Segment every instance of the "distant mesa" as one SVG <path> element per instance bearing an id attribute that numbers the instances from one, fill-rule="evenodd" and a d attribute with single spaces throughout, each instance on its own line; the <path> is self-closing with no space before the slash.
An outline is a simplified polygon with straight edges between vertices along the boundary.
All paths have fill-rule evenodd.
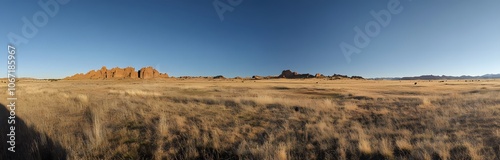
<path id="1" fill-rule="evenodd" d="M 320 78 L 339 79 L 360 79 L 360 80 L 364 79 L 363 77 L 359 76 L 354 76 L 350 77 L 346 75 L 335 74 L 331 76 L 326 76 L 320 73 L 316 73 L 315 75 L 312 75 L 308 73 L 304 74 L 300 74 L 296 72 L 292 72 L 291 70 L 283 70 L 281 74 L 277 77 L 280 78 L 294 79 L 299 78 L 301 79 L 306 78 Z"/>
<path id="2" fill-rule="evenodd" d="M 67 80 L 79 80 L 90 79 L 94 80 L 117 79 L 143 79 L 164 78 L 168 78 L 168 74 L 164 73 L 160 73 L 155 69 L 151 66 L 142 68 L 138 71 L 135 70 L 135 68 L 131 67 L 122 68 L 116 67 L 109 70 L 104 66 L 99 70 L 92 70 L 84 74 L 81 73 L 65 78 Z"/>
<path id="3" fill-rule="evenodd" d="M 275 79 L 279 78 L 292 79 L 297 79 L 316 78 L 326 78 L 331 80 L 340 79 L 350 79 L 363 80 L 364 78 L 360 76 L 354 76 L 350 77 L 346 75 L 335 74 L 331 76 L 324 76 L 326 75 L 319 73 L 314 74 L 316 75 L 312 75 L 308 73 L 304 74 L 299 74 L 298 72 L 294 72 L 290 70 L 283 70 L 279 76 L 260 76 L 256 75 L 251 78 L 255 80 L 268 79 Z"/>

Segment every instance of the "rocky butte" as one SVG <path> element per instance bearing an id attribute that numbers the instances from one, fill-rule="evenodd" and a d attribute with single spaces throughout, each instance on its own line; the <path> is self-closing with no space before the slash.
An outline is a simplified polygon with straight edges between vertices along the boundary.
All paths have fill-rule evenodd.
<path id="1" fill-rule="evenodd" d="M 91 79 L 95 80 L 118 79 L 143 79 L 164 78 L 168 78 L 168 74 L 159 72 L 151 66 L 142 68 L 136 72 L 135 68 L 131 67 L 122 68 L 116 67 L 111 69 L 107 69 L 104 65 L 100 70 L 92 70 L 88 72 L 85 74 L 81 73 L 68 77 L 64 78 L 67 80 L 78 80 Z"/>
<path id="2" fill-rule="evenodd" d="M 283 70 L 281 74 L 277 77 L 282 78 L 312 78 L 316 76 L 311 75 L 307 73 L 308 74 L 300 74 L 296 72 L 293 72 L 289 70 Z M 322 74 L 317 74 L 318 76 Z"/>

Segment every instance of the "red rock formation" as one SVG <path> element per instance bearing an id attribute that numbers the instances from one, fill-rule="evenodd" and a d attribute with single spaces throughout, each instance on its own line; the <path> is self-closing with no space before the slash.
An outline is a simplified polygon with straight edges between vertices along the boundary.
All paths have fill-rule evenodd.
<path id="1" fill-rule="evenodd" d="M 128 67 L 124 69 L 124 73 L 125 77 L 133 78 L 134 79 L 139 78 L 138 75 L 138 71 L 137 73 L 133 67 Z"/>
<path id="2" fill-rule="evenodd" d="M 138 72 L 132 67 L 120 68 L 116 67 L 109 70 L 104 66 L 99 70 L 92 70 L 85 74 L 80 73 L 66 78 L 64 78 L 70 80 L 91 79 L 135 79 L 139 78 L 143 79 L 160 78 L 168 78 L 168 74 L 164 73 L 160 73 L 155 69 L 151 67 L 147 67 L 143 68 Z"/>
<path id="3" fill-rule="evenodd" d="M 104 65 L 101 69 L 100 71 L 99 69 L 99 74 L 102 76 L 99 78 L 103 79 L 107 78 L 107 71 L 108 71 L 106 67 Z"/>
<path id="4" fill-rule="evenodd" d="M 161 78 L 168 78 L 168 74 L 164 73 L 160 73 L 155 69 L 153 67 L 149 66 L 150 67 L 145 67 L 140 69 L 139 72 L 139 78 L 144 79 Z"/>
<path id="5" fill-rule="evenodd" d="M 125 75 L 124 70 L 120 68 L 116 67 L 112 69 L 111 68 L 112 78 L 116 79 L 123 78 L 125 77 Z"/>
<path id="6" fill-rule="evenodd" d="M 149 79 L 154 78 L 155 70 L 151 67 L 143 67 L 145 68 L 141 68 L 139 71 L 139 78 L 144 79 Z"/>

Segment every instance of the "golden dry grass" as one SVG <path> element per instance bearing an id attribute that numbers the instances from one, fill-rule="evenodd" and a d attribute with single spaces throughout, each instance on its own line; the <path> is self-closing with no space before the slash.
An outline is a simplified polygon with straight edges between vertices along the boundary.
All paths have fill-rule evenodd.
<path id="1" fill-rule="evenodd" d="M 46 135 L 55 143 L 59 143 L 67 153 L 65 158 L 72 159 L 278 159 L 500 159 L 500 80 L 484 80 L 473 82 L 449 80 L 445 83 L 422 81 L 415 85 L 410 81 L 334 80 L 315 79 L 305 80 L 261 80 L 255 81 L 229 80 L 180 80 L 171 79 L 159 81 L 152 80 L 132 81 L 90 81 L 18 82 L 18 116 L 37 131 Z M 7 103 L 2 99 L 2 105 Z"/>

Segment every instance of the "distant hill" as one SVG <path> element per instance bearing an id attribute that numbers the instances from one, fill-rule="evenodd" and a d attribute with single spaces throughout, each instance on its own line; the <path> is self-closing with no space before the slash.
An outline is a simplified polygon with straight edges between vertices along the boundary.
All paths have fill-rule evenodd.
<path id="1" fill-rule="evenodd" d="M 281 74 L 278 76 L 260 76 L 256 75 L 251 78 L 256 79 L 274 79 L 278 78 L 295 79 L 317 78 L 321 78 L 336 79 L 364 79 L 363 77 L 359 76 L 352 76 L 350 77 L 346 75 L 335 74 L 331 76 L 324 76 L 326 75 L 319 73 L 314 74 L 316 75 L 308 74 L 310 73 L 301 74 L 297 72 L 294 72 L 290 70 L 283 70 Z"/>
<path id="2" fill-rule="evenodd" d="M 466 75 L 458 76 L 448 76 L 444 75 L 440 76 L 436 75 L 426 75 L 410 77 L 402 77 L 384 78 L 374 78 L 377 79 L 381 79 L 400 80 L 433 80 L 452 79 L 491 79 L 500 78 L 500 74 L 484 74 L 486 75 L 478 76 L 470 76 Z"/>
<path id="3" fill-rule="evenodd" d="M 500 74 L 487 74 L 480 77 L 487 78 L 500 78 Z"/>

